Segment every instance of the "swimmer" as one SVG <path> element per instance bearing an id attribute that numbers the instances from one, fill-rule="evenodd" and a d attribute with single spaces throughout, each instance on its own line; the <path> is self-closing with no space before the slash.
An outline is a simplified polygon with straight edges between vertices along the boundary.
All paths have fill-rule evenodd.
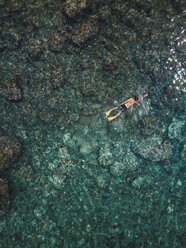
<path id="1" fill-rule="evenodd" d="M 140 99 L 137 97 L 129 98 L 129 99 L 123 102 L 117 107 L 115 107 L 106 112 L 106 114 L 108 121 L 111 121 L 117 117 L 123 112 L 127 110 L 129 108 L 134 104 L 138 102 L 143 100 L 144 98 L 148 96 L 148 94 L 146 94 L 141 98 Z M 120 110 L 119 111 L 115 116 L 109 117 L 108 117 L 113 110 L 115 110 L 116 109 Z"/>

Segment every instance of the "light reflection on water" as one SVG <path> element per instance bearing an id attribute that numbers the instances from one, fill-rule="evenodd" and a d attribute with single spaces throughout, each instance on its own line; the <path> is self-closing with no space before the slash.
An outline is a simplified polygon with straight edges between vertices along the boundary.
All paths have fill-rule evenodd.
<path id="1" fill-rule="evenodd" d="M 171 88 L 173 88 L 181 93 L 182 92 L 186 92 L 185 81 L 185 69 L 182 64 L 182 63 L 179 58 L 179 53 L 176 52 L 175 49 L 171 48 L 170 50 L 171 54 L 166 63 L 167 64 L 166 69 L 171 70 L 173 70 L 173 65 L 174 65 L 176 70 L 175 71 L 174 78 L 171 85 L 168 86 Z M 179 36 L 174 40 L 177 41 L 177 48 L 179 51 L 179 49 L 183 50 L 185 45 L 186 39 L 184 36 L 185 30 L 182 26 L 182 30 Z M 173 39 L 174 37 L 172 36 L 171 38 Z M 177 100 L 179 99 L 174 99 Z"/>

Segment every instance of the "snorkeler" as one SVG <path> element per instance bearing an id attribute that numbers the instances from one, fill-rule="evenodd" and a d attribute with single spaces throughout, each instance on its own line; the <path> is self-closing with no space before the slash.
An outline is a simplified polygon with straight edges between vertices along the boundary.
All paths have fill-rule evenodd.
<path id="1" fill-rule="evenodd" d="M 117 117 L 123 112 L 125 111 L 129 108 L 134 104 L 138 102 L 144 100 L 142 99 L 148 96 L 148 94 L 146 94 L 141 98 L 140 99 L 137 97 L 129 98 L 129 99 L 123 102 L 117 107 L 115 107 L 106 112 L 106 114 L 108 121 L 111 121 Z M 108 117 L 113 110 L 115 110 L 116 109 L 120 110 L 119 111 L 115 116 L 109 117 Z"/>

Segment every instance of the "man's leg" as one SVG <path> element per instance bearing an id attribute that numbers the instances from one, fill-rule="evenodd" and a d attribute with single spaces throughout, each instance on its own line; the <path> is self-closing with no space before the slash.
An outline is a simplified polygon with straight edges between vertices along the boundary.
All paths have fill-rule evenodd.
<path id="1" fill-rule="evenodd" d="M 112 117 L 108 117 L 108 119 L 107 117 L 108 121 L 111 121 L 117 117 L 123 112 L 121 111 L 119 111 L 116 115 Z"/>
<path id="2" fill-rule="evenodd" d="M 112 111 L 116 109 L 118 109 L 118 107 L 115 107 L 111 109 L 105 113 L 107 117 L 108 116 L 109 116 Z"/>

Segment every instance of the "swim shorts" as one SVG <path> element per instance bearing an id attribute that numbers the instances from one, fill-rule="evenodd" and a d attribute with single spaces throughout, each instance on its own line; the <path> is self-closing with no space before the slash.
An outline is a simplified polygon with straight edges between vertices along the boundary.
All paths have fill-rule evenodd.
<path id="1" fill-rule="evenodd" d="M 125 104 L 122 104 L 118 107 L 119 111 L 120 109 L 122 113 L 123 112 L 127 110 L 127 106 L 126 108 Z"/>

